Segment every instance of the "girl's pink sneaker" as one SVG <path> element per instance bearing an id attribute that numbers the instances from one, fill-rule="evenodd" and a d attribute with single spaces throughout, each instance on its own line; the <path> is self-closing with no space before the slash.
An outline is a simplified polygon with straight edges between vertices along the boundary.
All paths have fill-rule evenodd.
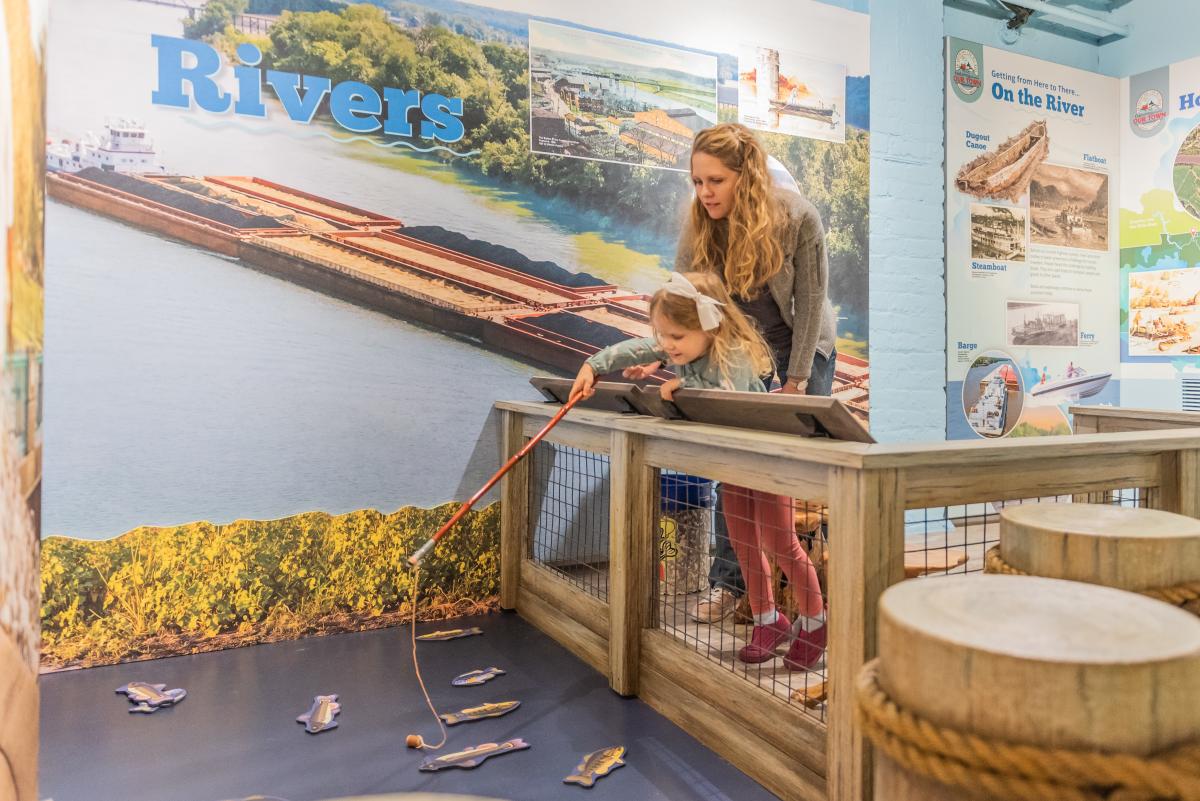
<path id="1" fill-rule="evenodd" d="M 774 658 L 776 648 L 789 637 L 791 625 L 787 617 L 780 611 L 775 622 L 768 625 L 755 625 L 752 632 L 751 641 L 738 652 L 738 660 L 747 663 L 761 663 Z"/>
<path id="2" fill-rule="evenodd" d="M 784 659 L 784 665 L 790 670 L 806 670 L 820 661 L 824 653 L 827 641 L 828 624 L 824 624 L 811 631 L 800 631 L 790 647 Z"/>

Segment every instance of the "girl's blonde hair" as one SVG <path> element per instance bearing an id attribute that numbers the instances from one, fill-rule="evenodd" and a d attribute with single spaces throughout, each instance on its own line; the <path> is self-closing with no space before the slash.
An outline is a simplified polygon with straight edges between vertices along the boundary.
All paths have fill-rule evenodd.
<path id="1" fill-rule="evenodd" d="M 713 336 L 708 356 L 724 379 L 729 377 L 731 367 L 735 364 L 748 363 L 757 375 L 762 376 L 772 372 L 774 368 L 770 350 L 756 326 L 735 304 L 719 278 L 711 273 L 690 272 L 681 274 L 700 292 L 722 303 L 722 318 L 717 328 L 707 332 Z M 652 297 L 650 305 L 651 316 L 658 314 L 675 324 L 690 330 L 703 330 L 696 301 L 663 288 Z"/>
<path id="2" fill-rule="evenodd" d="M 697 133 L 691 154 L 704 153 L 719 159 L 724 166 L 738 174 L 732 205 L 727 216 L 719 220 L 712 219 L 697 196 L 692 200 L 685 234 L 692 254 L 692 269 L 721 274 L 731 292 L 747 299 L 754 298 L 765 283 L 783 268 L 783 252 L 775 234 L 780 214 L 772 195 L 765 150 L 749 129 L 737 123 L 722 123 Z"/>

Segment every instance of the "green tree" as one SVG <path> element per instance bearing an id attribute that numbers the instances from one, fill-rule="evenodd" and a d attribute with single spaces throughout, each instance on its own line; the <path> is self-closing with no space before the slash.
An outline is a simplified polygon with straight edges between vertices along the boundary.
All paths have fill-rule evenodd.
<path id="1" fill-rule="evenodd" d="M 184 36 L 193 39 L 201 39 L 222 33 L 233 24 L 234 18 L 247 12 L 248 0 L 209 0 L 197 18 L 184 21 Z"/>

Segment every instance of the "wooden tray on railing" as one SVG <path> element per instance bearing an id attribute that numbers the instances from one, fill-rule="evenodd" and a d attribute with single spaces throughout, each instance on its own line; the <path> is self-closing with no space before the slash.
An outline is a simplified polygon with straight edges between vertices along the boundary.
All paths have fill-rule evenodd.
<path id="1" fill-rule="evenodd" d="M 674 393 L 674 404 L 684 419 L 696 422 L 811 437 L 823 437 L 850 442 L 871 443 L 876 442 L 842 402 L 828 397 L 774 393 L 735 392 L 723 390 L 682 389 Z"/>
<path id="2" fill-rule="evenodd" d="M 675 419 L 808 437 L 825 437 L 837 440 L 870 443 L 875 441 L 843 403 L 828 397 L 771 393 L 732 392 L 723 390 L 680 389 L 674 393 L 674 402 L 662 400 L 658 386 L 643 387 L 630 383 L 596 382 L 594 396 L 577 404 L 583 407 L 615 412 L 640 414 L 671 420 Z M 551 402 L 566 403 L 573 381 L 563 378 L 533 377 L 529 382 Z"/>
<path id="3" fill-rule="evenodd" d="M 633 384 L 613 382 L 596 382 L 595 387 L 595 395 L 578 403 L 579 407 L 622 413 L 653 415 L 654 413 L 640 404 L 635 394 L 637 387 Z M 530 379 L 530 383 L 549 401 L 565 404 L 569 398 L 573 382 L 571 379 L 536 376 Z"/>

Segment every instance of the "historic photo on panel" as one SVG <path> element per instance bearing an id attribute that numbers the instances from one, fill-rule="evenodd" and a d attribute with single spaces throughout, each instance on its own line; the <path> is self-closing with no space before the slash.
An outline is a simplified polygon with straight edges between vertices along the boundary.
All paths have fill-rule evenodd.
<path id="1" fill-rule="evenodd" d="M 1023 262 L 1026 258 L 1027 224 L 1027 211 L 1021 207 L 993 206 L 972 203 L 971 208 L 971 258 L 976 259 L 988 259 Z"/>

